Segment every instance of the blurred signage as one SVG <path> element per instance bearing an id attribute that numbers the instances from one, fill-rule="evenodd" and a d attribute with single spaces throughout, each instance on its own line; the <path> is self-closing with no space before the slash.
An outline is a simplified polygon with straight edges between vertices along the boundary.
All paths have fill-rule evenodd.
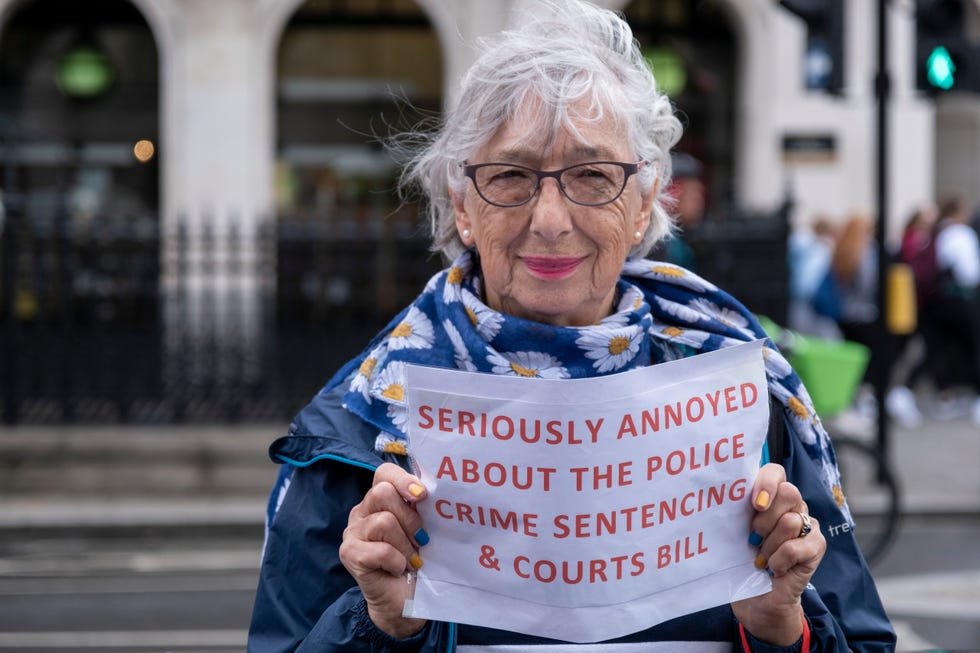
<path id="1" fill-rule="evenodd" d="M 837 151 L 836 139 L 834 135 L 828 134 L 785 134 L 782 138 L 782 152 L 784 161 L 794 163 L 828 163 L 835 159 Z"/>

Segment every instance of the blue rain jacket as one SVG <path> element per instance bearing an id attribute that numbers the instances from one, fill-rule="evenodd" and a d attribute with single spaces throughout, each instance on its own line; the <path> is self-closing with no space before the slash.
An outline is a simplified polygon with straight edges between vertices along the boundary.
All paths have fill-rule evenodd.
<path id="1" fill-rule="evenodd" d="M 736 620 L 728 604 L 665 622 L 649 629 L 607 643 L 583 645 L 566 644 L 506 631 L 451 623 L 429 622 L 418 635 L 405 639 L 394 639 L 375 627 L 368 616 L 363 595 L 340 561 L 339 548 L 349 513 L 371 486 L 374 469 L 384 461 L 407 466 L 404 457 L 374 452 L 376 430 L 345 410 L 341 404 L 352 370 L 348 364 L 293 421 L 287 434 L 270 445 L 270 457 L 282 466 L 269 500 L 263 558 L 248 641 L 249 653 L 361 651 L 447 653 L 496 653 L 522 651 L 561 653 L 586 650 L 604 653 L 741 651 Z M 879 598 L 870 573 L 841 511 L 820 481 L 811 462 L 792 437 L 786 437 L 781 415 L 770 422 L 770 437 L 789 478 L 799 489 L 827 538 L 828 550 L 801 601 L 811 628 L 811 651 L 870 653 L 895 651 L 895 636 Z M 801 647 L 774 647 L 749 639 L 752 651 L 763 653 L 799 651 Z"/>

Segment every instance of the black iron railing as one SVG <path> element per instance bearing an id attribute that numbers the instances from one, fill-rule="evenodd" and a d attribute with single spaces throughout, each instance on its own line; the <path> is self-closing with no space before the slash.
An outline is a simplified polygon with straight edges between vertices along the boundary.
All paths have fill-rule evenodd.
<path id="1" fill-rule="evenodd" d="M 155 217 L 133 217 L 125 219 L 95 219 L 82 224 L 60 221 L 44 224 L 7 220 L 0 235 L 0 334 L 2 363 L 0 417 L 5 422 L 152 422 L 287 419 L 305 404 L 341 364 L 366 345 L 371 336 L 419 292 L 438 265 L 421 234 L 389 225 L 363 229 L 342 221 L 330 223 L 280 219 L 264 221 L 247 235 L 235 226 L 223 229 L 180 221 L 172 232 L 162 233 Z"/>
<path id="2" fill-rule="evenodd" d="M 0 229 L 0 418 L 5 423 L 112 422 L 223 422 L 243 420 L 287 420 L 400 309 L 415 297 L 440 264 L 409 216 L 314 220 L 285 217 L 260 221 L 247 234 L 234 219 L 221 228 L 212 219 L 180 220 L 163 232 L 155 216 L 99 216 L 83 221 L 62 218 L 30 222 L 9 211 Z M 785 321 L 787 292 L 785 212 L 767 216 L 750 216 L 709 223 L 690 239 L 702 274 L 740 299 L 752 310 Z"/>

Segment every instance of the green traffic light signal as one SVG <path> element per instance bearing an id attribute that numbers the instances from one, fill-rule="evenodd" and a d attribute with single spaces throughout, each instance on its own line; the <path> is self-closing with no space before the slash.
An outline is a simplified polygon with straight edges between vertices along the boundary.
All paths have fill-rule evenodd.
<path id="1" fill-rule="evenodd" d="M 942 46 L 937 46 L 931 52 L 926 63 L 927 67 L 927 79 L 932 86 L 945 90 L 951 89 L 955 83 L 956 66 L 948 50 Z"/>

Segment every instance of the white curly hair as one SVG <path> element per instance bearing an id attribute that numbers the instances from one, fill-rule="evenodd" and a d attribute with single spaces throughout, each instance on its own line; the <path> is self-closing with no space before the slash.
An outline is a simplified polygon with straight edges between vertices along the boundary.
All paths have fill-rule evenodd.
<path id="1" fill-rule="evenodd" d="M 456 232 L 450 189 L 463 194 L 467 182 L 459 165 L 487 143 L 501 127 L 533 102 L 536 108 L 535 125 L 528 125 L 529 132 L 545 129 L 556 135 L 562 127 L 575 134 L 574 121 L 599 121 L 611 114 L 621 125 L 635 157 L 655 164 L 642 167 L 638 177 L 646 189 L 666 189 L 671 175 L 670 151 L 683 131 L 668 97 L 659 91 L 652 72 L 622 15 L 582 0 L 540 0 L 532 13 L 517 17 L 517 26 L 481 40 L 481 55 L 464 76 L 456 105 L 447 111 L 438 130 L 428 133 L 421 131 L 401 135 L 401 145 L 410 144 L 411 151 L 399 183 L 404 197 L 416 188 L 422 191 L 434 249 L 451 261 L 465 249 Z M 662 195 L 654 200 L 650 224 L 642 239 L 629 254 L 641 257 L 673 229 Z"/>

